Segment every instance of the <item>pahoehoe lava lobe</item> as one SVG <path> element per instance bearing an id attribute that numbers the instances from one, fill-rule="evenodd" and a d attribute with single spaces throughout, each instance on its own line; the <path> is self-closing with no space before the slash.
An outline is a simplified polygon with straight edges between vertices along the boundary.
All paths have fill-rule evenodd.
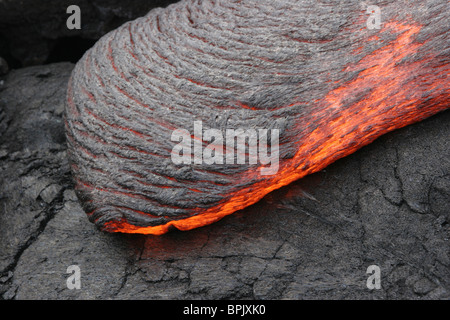
<path id="1" fill-rule="evenodd" d="M 69 84 L 66 111 L 66 127 L 69 153 L 77 194 L 90 220 L 102 230 L 117 232 L 163 234 L 172 227 L 187 230 L 208 224 L 256 202 L 268 193 L 306 175 L 320 170 L 340 158 L 352 153 L 385 133 L 421 120 L 448 108 L 449 92 L 447 76 L 449 69 L 449 9 L 446 1 L 384 1 L 380 6 L 382 20 L 381 29 L 368 29 L 366 8 L 356 1 L 338 1 L 332 2 L 243 0 L 239 1 L 183 1 L 162 9 L 156 9 L 104 36 L 76 65 Z M 194 121 L 201 121 L 204 129 L 260 129 L 279 129 L 279 166 L 275 175 L 261 175 L 262 164 L 237 164 L 173 163 L 171 155 L 178 142 L 170 139 L 175 129 L 184 129 L 193 134 Z M 203 148 L 211 143 L 204 137 L 202 142 Z"/>

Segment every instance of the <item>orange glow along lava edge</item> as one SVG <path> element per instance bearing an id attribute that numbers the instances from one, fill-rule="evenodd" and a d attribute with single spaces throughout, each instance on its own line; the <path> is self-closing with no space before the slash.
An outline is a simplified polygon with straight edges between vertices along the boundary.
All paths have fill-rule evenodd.
<path id="1" fill-rule="evenodd" d="M 329 49 L 334 40 L 325 35 L 320 39 L 281 36 L 275 27 L 269 27 L 269 35 L 289 47 L 281 58 L 273 58 L 271 48 L 265 48 L 258 58 L 252 49 L 247 51 L 245 42 L 225 31 L 207 41 L 204 31 L 193 35 L 192 23 L 186 22 L 190 29 L 183 31 L 191 37 L 184 45 L 200 55 L 191 64 L 201 71 L 214 70 L 219 76 L 203 77 L 195 72 L 191 76 L 187 70 L 189 54 L 177 53 L 173 60 L 168 54 L 182 33 L 177 26 L 164 25 L 164 18 L 179 13 L 182 20 L 185 7 L 190 8 L 189 20 L 199 19 L 204 13 L 191 14 L 197 9 L 194 3 L 185 2 L 152 12 L 146 17 L 126 25 L 103 39 L 78 65 L 69 84 L 66 123 L 70 157 L 78 195 L 91 221 L 103 231 L 160 235 L 174 228 L 184 231 L 207 225 L 257 202 L 269 193 L 309 174 L 320 171 L 337 160 L 351 154 L 384 134 L 422 120 L 449 108 L 448 57 L 427 47 L 428 39 L 418 41 L 419 34 L 426 26 L 413 21 L 388 20 L 377 33 L 367 34 L 364 40 L 342 49 L 342 55 L 352 53 L 350 59 L 330 64 L 331 76 L 322 71 L 312 82 L 310 95 L 295 83 L 301 76 L 294 71 L 303 69 L 302 64 L 293 67 L 293 75 L 289 74 L 290 66 L 303 57 L 297 52 L 318 45 L 317 55 L 322 55 L 321 50 Z M 228 125 L 231 117 L 234 127 L 247 121 L 249 127 L 267 127 L 274 122 L 285 124 L 280 146 L 282 153 L 278 173 L 262 177 L 259 164 L 241 167 L 229 166 L 194 166 L 184 170 L 170 164 L 170 132 L 201 117 L 210 128 L 215 124 L 224 127 L 220 120 L 221 112 L 229 117 L 224 123 Z M 232 63 L 233 50 L 242 53 L 235 58 L 243 73 L 262 72 L 261 80 L 256 89 L 249 89 L 255 82 L 253 75 L 243 79 L 225 64 L 202 67 L 201 63 L 209 54 Z M 270 95 L 272 88 L 282 88 L 287 79 L 294 84 L 291 95 L 273 100 L 258 97 L 257 93 Z M 160 34 L 168 34 L 174 39 L 161 44 L 155 42 L 164 38 Z M 241 13 L 238 7 L 224 7 L 234 14 Z M 128 57 L 116 60 L 118 49 Z M 233 41 L 219 40 L 219 36 L 229 36 Z M 142 48 L 132 47 L 138 42 L 143 44 Z M 165 99 L 168 94 L 174 97 L 174 101 Z M 248 18 L 235 20 L 236 25 Z M 354 20 L 348 28 L 356 28 Z M 101 51 L 105 58 L 97 58 Z M 268 73 L 266 82 L 264 72 Z"/>

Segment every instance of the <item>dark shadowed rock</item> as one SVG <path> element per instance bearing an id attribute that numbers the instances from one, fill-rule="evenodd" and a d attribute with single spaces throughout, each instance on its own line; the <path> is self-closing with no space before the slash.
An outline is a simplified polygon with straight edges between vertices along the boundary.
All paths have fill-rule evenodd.
<path id="1" fill-rule="evenodd" d="M 96 0 L 92 1 L 84 0 L 27 0 L 18 2 L 14 0 L 2 0 L 0 4 L 0 55 L 4 55 L 16 63 L 25 66 L 41 64 L 48 60 L 55 59 L 54 55 L 60 53 L 61 46 L 71 49 L 65 51 L 72 55 L 82 46 L 86 49 L 106 33 L 116 28 L 126 21 L 145 15 L 151 9 L 157 7 L 164 7 L 176 0 L 157 0 L 151 1 L 131 0 L 127 1 L 109 0 Z M 68 29 L 65 24 L 70 15 L 66 11 L 70 5 L 78 5 L 81 11 L 81 29 Z"/>
<path id="2" fill-rule="evenodd" d="M 6 60 L 0 56 L 0 76 L 4 75 L 8 72 L 9 68 Z"/>
<path id="3" fill-rule="evenodd" d="M 271 193 L 258 203 L 212 225 L 187 232 L 173 232 L 160 236 L 113 234 L 99 232 L 87 219 L 73 191 L 67 162 L 62 114 L 66 85 L 73 64 L 63 63 L 17 70 L 9 73 L 0 91 L 0 290 L 3 299 L 183 299 L 187 298 L 276 299 L 448 299 L 450 287 L 449 227 L 450 161 L 450 115 L 448 111 L 416 124 L 386 135 L 356 153 L 333 164 L 325 170 Z M 69 265 L 79 265 L 81 272 L 81 290 L 69 290 L 66 285 Z M 381 289 L 368 290 L 366 269 L 371 265 L 378 265 L 381 271 Z"/>

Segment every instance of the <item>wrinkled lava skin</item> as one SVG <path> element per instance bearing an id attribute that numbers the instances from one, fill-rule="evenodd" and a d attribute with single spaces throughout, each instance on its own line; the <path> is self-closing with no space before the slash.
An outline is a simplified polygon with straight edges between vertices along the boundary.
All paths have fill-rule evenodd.
<path id="1" fill-rule="evenodd" d="M 69 84 L 65 120 L 69 153 L 77 194 L 90 220 L 103 231 L 162 235 L 172 228 L 188 230 L 215 222 L 225 216 L 253 204 L 272 191 L 319 170 L 367 145 L 383 134 L 427 118 L 449 107 L 449 90 L 447 77 L 449 69 L 449 9 L 446 1 L 387 1 L 380 5 L 382 21 L 380 29 L 369 29 L 366 24 L 369 15 L 360 3 L 352 1 L 337 1 L 333 4 L 280 1 L 183 1 L 162 9 L 156 9 L 104 36 L 76 65 Z M 171 140 L 171 132 L 182 127 L 192 133 L 193 123 L 201 120 L 204 128 L 228 129 L 241 128 L 279 129 L 279 169 L 274 175 L 261 175 L 261 164 L 173 164 L 170 154 L 177 143 Z M 203 140 L 203 148 L 212 142 Z"/>

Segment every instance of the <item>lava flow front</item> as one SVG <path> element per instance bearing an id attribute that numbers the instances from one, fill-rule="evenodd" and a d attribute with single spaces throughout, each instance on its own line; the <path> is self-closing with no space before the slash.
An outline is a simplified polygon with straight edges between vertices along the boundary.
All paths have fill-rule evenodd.
<path id="1" fill-rule="evenodd" d="M 269 193 L 309 174 L 320 171 L 335 161 L 352 153 L 384 134 L 424 119 L 449 108 L 448 58 L 445 40 L 449 29 L 437 12 L 430 12 L 430 18 L 419 16 L 416 22 L 394 3 L 387 5 L 397 9 L 397 14 L 385 19 L 380 30 L 371 31 L 364 28 L 365 22 L 356 5 L 342 7 L 348 14 L 336 14 L 330 24 L 313 32 L 299 23 L 301 17 L 328 16 L 329 6 L 309 8 L 296 4 L 288 11 L 275 7 L 271 11 L 258 2 L 252 3 L 260 13 L 256 17 L 244 4 L 224 1 L 206 10 L 209 2 L 201 3 L 185 1 L 164 9 L 152 11 L 145 17 L 124 25 L 103 38 L 77 63 L 69 83 L 66 118 L 68 148 L 77 194 L 87 215 L 102 231 L 161 235 L 172 229 L 187 230 L 207 225 L 257 202 Z M 180 148 L 195 148 L 212 147 L 211 140 L 191 130 L 199 121 L 208 132 L 222 133 L 229 129 L 279 130 L 279 141 L 270 148 L 278 147 L 277 171 L 266 176 L 261 170 L 268 167 L 266 162 L 236 163 L 189 161 L 174 162 L 172 157 L 180 133 L 187 133 L 187 143 Z M 186 19 L 173 20 L 175 14 L 186 14 Z"/>

